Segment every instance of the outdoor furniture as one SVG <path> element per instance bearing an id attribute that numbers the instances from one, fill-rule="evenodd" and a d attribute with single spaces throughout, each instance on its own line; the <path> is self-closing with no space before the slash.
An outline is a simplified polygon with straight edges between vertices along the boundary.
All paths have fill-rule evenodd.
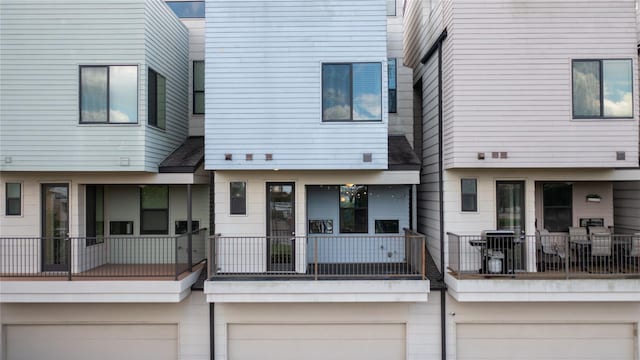
<path id="1" fill-rule="evenodd" d="M 547 229 L 543 229 L 537 232 L 537 241 L 539 242 L 540 248 L 539 256 L 540 256 L 541 271 L 546 271 L 548 262 L 558 263 L 562 264 L 566 257 L 566 249 L 564 236 L 552 236 Z"/>
<path id="2" fill-rule="evenodd" d="M 640 269 L 640 233 L 636 233 L 632 236 L 629 251 L 627 254 L 627 266 L 631 266 L 631 273 L 637 273 Z M 627 268 L 623 268 L 623 272 L 625 272 Z"/>
<path id="3" fill-rule="evenodd" d="M 591 245 L 590 250 L 591 260 L 591 272 L 594 268 L 594 261 L 596 265 L 605 265 L 605 271 L 609 271 L 611 262 L 612 250 L 612 238 L 608 228 L 602 227 L 590 227 L 590 239 Z"/>
<path id="4" fill-rule="evenodd" d="M 590 242 L 586 227 L 569 227 L 569 241 L 571 248 L 571 257 L 580 267 L 581 271 L 586 271 L 587 267 L 586 265 L 589 251 Z"/>
<path id="5" fill-rule="evenodd" d="M 506 274 L 513 271 L 513 266 L 515 262 L 513 247 L 514 249 L 515 237 L 513 231 L 503 230 L 487 230 L 481 232 L 481 239 L 486 241 L 486 247 L 483 253 L 483 267 L 480 272 L 487 273 L 497 273 Z"/>

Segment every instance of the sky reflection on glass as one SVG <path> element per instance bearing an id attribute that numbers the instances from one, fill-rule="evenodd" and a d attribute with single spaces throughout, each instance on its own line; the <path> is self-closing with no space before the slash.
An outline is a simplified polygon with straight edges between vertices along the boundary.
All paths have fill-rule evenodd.
<path id="1" fill-rule="evenodd" d="M 324 64 L 322 69 L 323 83 L 323 121 L 330 121 L 353 120 L 358 121 L 370 121 L 381 120 L 382 106 L 382 94 L 381 63 L 357 63 L 355 64 Z"/>
<path id="2" fill-rule="evenodd" d="M 603 62 L 603 77 L 604 99 L 604 117 L 632 117 L 632 77 L 631 60 L 607 60 Z"/>
<path id="3" fill-rule="evenodd" d="M 600 116 L 600 78 L 599 61 L 577 61 L 573 63 L 573 108 L 574 116 L 582 117 L 591 116 Z"/>
<path id="4" fill-rule="evenodd" d="M 205 3 L 202 1 L 189 1 L 179 2 L 167 2 L 167 4 L 179 18 L 205 18 Z"/>
<path id="5" fill-rule="evenodd" d="M 353 64 L 353 95 L 354 99 L 353 104 L 353 120 L 381 120 L 381 101 L 382 97 L 381 90 L 382 85 L 381 74 L 381 65 L 378 63 L 364 63 L 360 64 Z"/>
<path id="6" fill-rule="evenodd" d="M 107 122 L 107 67 L 85 67 L 81 69 L 81 121 L 86 122 Z"/>
<path id="7" fill-rule="evenodd" d="M 351 120 L 351 91 L 350 76 L 351 66 L 348 64 L 324 64 L 323 69 L 323 120 Z"/>
<path id="8" fill-rule="evenodd" d="M 109 122 L 116 123 L 137 123 L 137 66 L 112 66 L 109 69 L 110 84 L 109 95 L 110 108 L 109 106 Z"/>

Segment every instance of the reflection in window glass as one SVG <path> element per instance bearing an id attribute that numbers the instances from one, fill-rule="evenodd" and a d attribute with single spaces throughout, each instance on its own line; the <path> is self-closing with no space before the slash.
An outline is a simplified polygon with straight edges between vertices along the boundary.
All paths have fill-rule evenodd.
<path id="1" fill-rule="evenodd" d="M 148 76 L 148 124 L 162 129 L 166 129 L 166 78 L 151 69 L 149 69 Z"/>
<path id="2" fill-rule="evenodd" d="M 632 117 L 632 100 L 632 68 L 630 60 L 604 60 L 603 65 L 604 115 L 604 117 Z"/>
<path id="3" fill-rule="evenodd" d="M 147 186 L 141 188 L 141 225 L 140 234 L 168 234 L 168 211 L 169 201 L 168 186 Z"/>
<path id="4" fill-rule="evenodd" d="M 205 99 L 204 95 L 205 89 L 205 83 L 204 78 L 205 74 L 204 67 L 204 61 L 194 61 L 193 64 L 193 114 L 204 114 L 205 110 Z"/>
<path id="5" fill-rule="evenodd" d="M 246 182 L 230 182 L 230 214 L 235 215 L 246 215 Z"/>
<path id="6" fill-rule="evenodd" d="M 323 64 L 322 69 L 323 104 L 323 121 L 343 121 L 347 120 L 364 121 L 378 121 L 382 119 L 382 94 L 381 63 L 356 63 L 354 64 Z"/>
<path id="7" fill-rule="evenodd" d="M 344 186 L 340 186 L 340 210 L 340 233 L 368 233 L 368 193 L 367 186 L 355 185 L 346 185 Z"/>
<path id="8" fill-rule="evenodd" d="M 396 58 L 388 59 L 388 113 L 397 113 L 397 80 L 396 76 L 397 72 L 396 67 L 396 60 Z"/>
<path id="9" fill-rule="evenodd" d="M 5 214 L 11 216 L 16 215 L 21 215 L 21 183 L 6 183 L 6 199 Z"/>
<path id="10" fill-rule="evenodd" d="M 323 64 L 323 120 L 351 120 L 351 66 L 348 64 Z"/>
<path id="11" fill-rule="evenodd" d="M 477 211 L 477 179 L 461 179 L 461 211 L 468 211 L 473 212 Z"/>
<path id="12" fill-rule="evenodd" d="M 167 4 L 179 18 L 205 18 L 205 5 L 204 1 L 168 1 Z"/>
<path id="13" fill-rule="evenodd" d="M 551 232 L 567 232 L 572 223 L 572 185 L 564 183 L 545 183 L 543 186 L 543 214 L 544 228 Z"/>
<path id="14" fill-rule="evenodd" d="M 109 122 L 116 123 L 137 123 L 137 66 L 110 66 L 109 71 Z"/>
<path id="15" fill-rule="evenodd" d="M 107 122 L 107 76 L 108 72 L 107 67 L 81 67 L 80 80 L 81 84 L 80 88 L 81 118 L 81 122 Z"/>
<path id="16" fill-rule="evenodd" d="M 590 118 L 605 117 L 616 118 L 633 117 L 632 74 L 632 60 L 574 60 L 572 64 L 573 68 L 573 116 L 577 118 L 585 117 Z"/>

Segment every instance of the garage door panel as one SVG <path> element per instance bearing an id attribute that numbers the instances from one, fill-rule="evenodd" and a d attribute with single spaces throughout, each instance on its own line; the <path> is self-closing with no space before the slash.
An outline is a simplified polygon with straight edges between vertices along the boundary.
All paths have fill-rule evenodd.
<path id="1" fill-rule="evenodd" d="M 165 325 L 126 325 L 104 324 L 97 325 L 53 324 L 51 325 L 9 325 L 5 326 L 6 356 L 7 360 L 38 359 L 89 359 L 98 360 L 134 358 L 139 359 L 161 359 L 172 360 L 177 358 L 177 326 L 169 324 Z"/>
<path id="2" fill-rule="evenodd" d="M 632 324 L 457 324 L 457 355 L 459 360 L 482 359 L 582 359 L 633 359 L 635 343 Z"/>
<path id="3" fill-rule="evenodd" d="M 405 324 L 229 324 L 228 329 L 228 354 L 230 360 L 240 360 L 262 358 L 266 353 L 271 358 L 282 360 L 295 359 L 315 360 L 338 359 L 362 359 L 373 360 L 404 359 L 405 339 Z"/>

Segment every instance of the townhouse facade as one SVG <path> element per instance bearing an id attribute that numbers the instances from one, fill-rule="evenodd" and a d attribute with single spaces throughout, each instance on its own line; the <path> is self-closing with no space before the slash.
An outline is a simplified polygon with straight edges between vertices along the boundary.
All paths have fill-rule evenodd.
<path id="1" fill-rule="evenodd" d="M 638 358 L 637 323 L 640 312 L 637 251 L 640 240 L 637 201 L 638 167 L 637 34 L 636 3 L 632 1 L 575 2 L 509 1 L 455 1 L 407 1 L 405 11 L 405 64 L 413 68 L 416 105 L 416 150 L 422 161 L 422 180 L 418 192 L 418 230 L 429 237 L 428 248 L 445 275 L 447 290 L 445 329 L 447 358 L 464 359 L 495 358 Z"/>

